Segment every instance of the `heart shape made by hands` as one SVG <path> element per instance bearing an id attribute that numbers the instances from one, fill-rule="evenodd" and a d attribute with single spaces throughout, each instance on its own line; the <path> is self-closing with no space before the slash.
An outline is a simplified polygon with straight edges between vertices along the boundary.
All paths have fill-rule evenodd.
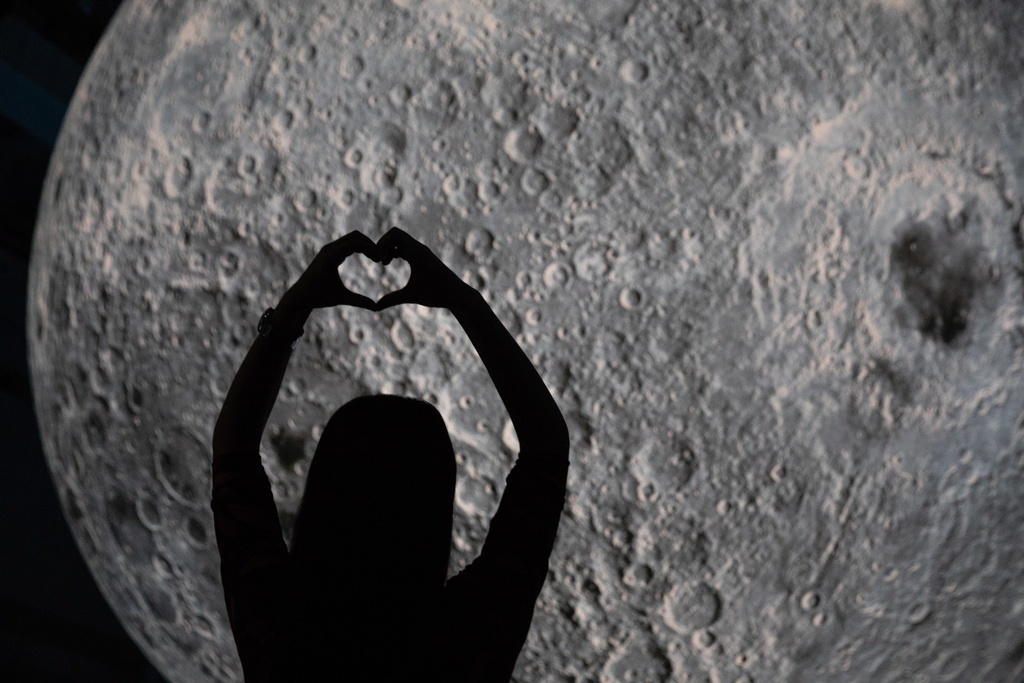
<path id="1" fill-rule="evenodd" d="M 375 301 L 379 301 L 384 295 L 402 288 L 407 284 L 411 276 L 411 267 L 405 259 L 395 258 L 386 266 L 356 252 L 348 257 L 338 268 L 339 277 L 346 288 L 355 293 L 364 295 Z"/>

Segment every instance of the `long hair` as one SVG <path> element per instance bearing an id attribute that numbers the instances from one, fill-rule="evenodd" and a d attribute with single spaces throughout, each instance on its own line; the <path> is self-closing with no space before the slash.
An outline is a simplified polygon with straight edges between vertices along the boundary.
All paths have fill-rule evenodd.
<path id="1" fill-rule="evenodd" d="M 409 397 L 376 395 L 359 397 L 341 406 L 328 421 L 314 454 L 293 529 L 290 552 L 299 587 L 295 603 L 301 629 L 320 634 L 346 620 L 359 620 L 358 633 L 367 648 L 373 640 L 402 638 L 394 629 L 418 629 L 430 620 L 429 612 L 437 606 L 447 575 L 450 555 L 456 467 L 452 444 L 442 416 L 431 403 Z"/>

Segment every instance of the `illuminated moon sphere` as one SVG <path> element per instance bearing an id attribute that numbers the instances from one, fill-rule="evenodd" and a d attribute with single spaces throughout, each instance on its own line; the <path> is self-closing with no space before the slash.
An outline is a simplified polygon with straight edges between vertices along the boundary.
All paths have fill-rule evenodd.
<path id="1" fill-rule="evenodd" d="M 563 409 L 573 437 L 569 492 L 550 569 L 516 673 L 519 681 L 897 681 L 1010 680 L 1024 673 L 1024 504 L 1024 236 L 1024 13 L 1012 2 L 929 3 L 922 0 L 783 1 L 396 0 L 392 2 L 131 2 L 123 4 L 78 87 L 50 166 L 32 258 L 29 325 L 32 377 L 43 442 L 69 523 L 98 584 L 136 642 L 173 682 L 241 680 L 224 604 L 209 501 L 212 427 L 264 309 L 275 303 L 324 244 L 355 228 L 376 239 L 392 224 L 404 227 L 483 293 L 537 365 Z M 381 313 L 342 307 L 315 311 L 295 352 L 261 448 L 287 535 L 317 439 L 333 410 L 354 395 L 382 392 L 427 397 L 447 420 L 459 458 L 453 572 L 477 555 L 516 454 L 517 439 L 487 374 L 455 319 L 444 310 L 405 306 Z M 364 292 L 379 286 L 380 268 L 354 258 L 341 273 Z"/>

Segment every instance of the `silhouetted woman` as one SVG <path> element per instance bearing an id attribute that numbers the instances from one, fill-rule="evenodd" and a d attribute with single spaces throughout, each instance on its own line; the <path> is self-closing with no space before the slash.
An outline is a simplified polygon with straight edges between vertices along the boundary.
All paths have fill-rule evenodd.
<path id="1" fill-rule="evenodd" d="M 529 629 L 535 603 L 544 582 L 565 495 L 569 442 L 565 421 L 537 371 L 477 291 L 460 280 L 427 247 L 396 227 L 375 243 L 356 231 L 324 247 L 275 309 L 270 309 L 260 322 L 259 333 L 230 388 L 213 433 L 213 509 L 227 609 L 246 681 L 508 681 Z M 269 483 L 260 461 L 259 444 L 293 348 L 312 309 L 348 304 L 377 311 L 403 303 L 445 308 L 455 315 L 481 358 L 509 414 L 520 442 L 520 451 L 478 559 L 447 582 L 456 470 L 452 446 L 444 421 L 434 406 L 418 399 L 383 395 L 356 397 L 334 412 L 317 444 L 294 527 L 291 550 L 284 543 Z M 338 278 L 337 267 L 354 252 L 386 264 L 399 257 L 411 265 L 409 284 L 376 302 L 347 290 Z"/>

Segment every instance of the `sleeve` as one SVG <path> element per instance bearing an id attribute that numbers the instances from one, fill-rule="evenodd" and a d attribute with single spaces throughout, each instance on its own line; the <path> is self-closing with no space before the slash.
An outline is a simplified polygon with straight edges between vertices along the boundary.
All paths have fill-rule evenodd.
<path id="1" fill-rule="evenodd" d="M 566 494 L 566 484 L 569 462 L 567 456 L 548 453 L 522 453 L 506 479 L 506 486 L 497 511 L 493 516 L 480 556 L 448 583 L 453 595 L 463 606 L 474 605 L 481 613 L 474 621 L 488 631 L 486 649 L 493 654 L 486 668 L 489 673 L 480 680 L 509 680 L 519 654 L 527 638 L 536 602 L 547 576 L 549 558 L 553 548 Z"/>
<path id="2" fill-rule="evenodd" d="M 474 564 L 481 563 L 495 580 L 513 582 L 514 586 L 501 586 L 503 591 L 509 588 L 521 589 L 535 601 L 547 576 L 548 560 L 553 548 L 566 494 L 566 482 L 569 463 L 567 458 L 558 459 L 553 454 L 521 454 L 506 479 L 506 485 L 497 511 L 493 517 L 480 556 Z"/>
<path id="3" fill-rule="evenodd" d="M 214 456 L 212 470 L 213 480 L 211 506 L 214 514 L 214 528 L 221 560 L 221 576 L 230 623 L 247 681 L 263 679 L 255 670 L 264 650 L 275 635 L 282 574 L 287 569 L 288 555 L 269 481 L 261 463 L 259 453 L 219 453 Z"/>

